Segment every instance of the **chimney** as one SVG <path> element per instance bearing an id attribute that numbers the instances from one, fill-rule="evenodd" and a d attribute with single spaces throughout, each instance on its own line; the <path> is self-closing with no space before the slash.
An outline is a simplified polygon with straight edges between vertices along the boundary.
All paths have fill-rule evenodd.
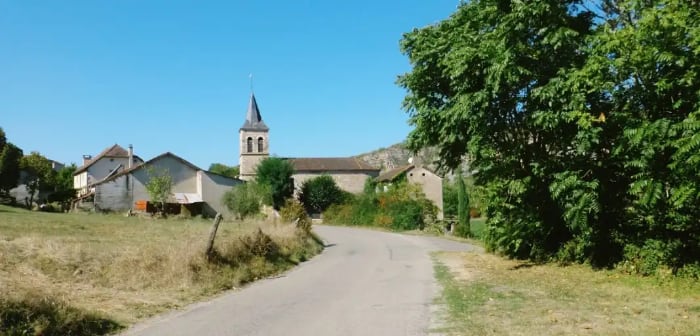
<path id="1" fill-rule="evenodd" d="M 130 144 L 128 147 L 128 167 L 129 169 L 132 168 L 133 162 L 133 145 Z"/>
<path id="2" fill-rule="evenodd" d="M 92 156 L 90 155 L 83 155 L 83 165 L 86 165 L 92 158 Z"/>

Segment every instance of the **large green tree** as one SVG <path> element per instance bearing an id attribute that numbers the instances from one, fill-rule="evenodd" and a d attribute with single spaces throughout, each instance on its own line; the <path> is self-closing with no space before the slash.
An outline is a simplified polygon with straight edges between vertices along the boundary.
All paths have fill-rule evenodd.
<path id="1" fill-rule="evenodd" d="M 470 201 L 469 196 L 467 192 L 466 187 L 464 180 L 462 176 L 457 176 L 456 182 L 457 194 L 457 200 L 458 198 L 457 207 L 457 217 L 458 219 L 455 234 L 462 237 L 468 237 L 471 235 L 470 218 Z"/>
<path id="2" fill-rule="evenodd" d="M 239 175 L 239 166 L 228 166 L 224 164 L 220 163 L 212 163 L 209 167 L 209 171 L 218 174 L 234 178 L 237 178 Z"/>
<path id="3" fill-rule="evenodd" d="M 0 126 L 0 194 L 7 195 L 11 189 L 17 186 L 20 176 L 20 160 L 24 154 L 21 149 L 11 143 L 7 143 L 6 135 L 3 129 Z"/>
<path id="4" fill-rule="evenodd" d="M 6 134 L 2 128 L 1 126 L 0 128 L 0 152 L 4 148 L 7 142 L 6 135 Z"/>
<path id="5" fill-rule="evenodd" d="M 76 190 L 72 187 L 74 187 L 74 181 L 73 176 L 77 168 L 75 164 L 71 164 L 62 168 L 56 172 L 55 177 L 54 189 L 52 193 L 48 196 L 50 202 L 54 202 L 53 201 L 66 203 L 72 199 L 76 196 Z"/>
<path id="6" fill-rule="evenodd" d="M 555 251 L 570 234 L 562 223 L 561 214 L 549 190 L 553 172 L 560 168 L 558 155 L 567 151 L 574 133 L 575 124 L 567 120 L 561 111 L 562 101 L 544 99 L 537 94 L 557 80 L 559 75 L 580 67 L 586 59 L 580 50 L 591 30 L 591 14 L 570 10 L 576 1 L 534 1 L 520 2 L 483 0 L 465 3 L 447 20 L 406 34 L 400 45 L 414 67 L 411 72 L 400 76 L 398 83 L 409 91 L 403 104 L 410 114 L 410 122 L 415 128 L 409 136 L 409 146 L 415 150 L 428 146 L 436 146 L 440 152 L 440 164 L 449 168 L 457 168 L 467 155 L 471 162 L 471 168 L 478 171 L 474 184 L 488 186 L 486 193 L 486 211 L 494 234 L 489 236 L 488 245 L 491 249 L 501 250 L 513 256 L 543 258 Z"/>
<path id="7" fill-rule="evenodd" d="M 570 182 L 561 192 L 565 204 L 589 204 L 590 211 L 581 214 L 578 206 L 566 208 L 565 215 L 586 225 L 592 241 L 599 245 L 588 246 L 592 253 L 599 253 L 601 242 L 621 250 L 628 261 L 645 260 L 635 271 L 649 273 L 662 264 L 678 270 L 689 264 L 700 264 L 700 132 L 700 50 L 700 6 L 694 1 L 667 0 L 663 1 L 606 1 L 605 19 L 590 42 L 587 61 L 581 70 L 569 73 L 555 95 L 571 96 L 567 109 L 578 125 L 575 148 L 585 147 L 595 155 L 577 170 L 572 170 L 561 177 Z M 575 192 L 579 184 L 597 192 L 597 198 L 587 198 L 588 193 Z M 599 116 L 591 123 L 590 115 Z"/>
<path id="8" fill-rule="evenodd" d="M 34 151 L 28 155 L 21 158 L 20 163 L 21 168 L 26 174 L 23 182 L 26 186 L 29 196 L 25 203 L 28 208 L 30 208 L 34 202 L 34 198 L 39 191 L 52 191 L 55 181 L 55 172 L 52 168 L 52 163 L 38 152 Z"/>
<path id="9" fill-rule="evenodd" d="M 485 190 L 488 247 L 516 257 L 589 261 L 597 265 L 611 265 L 623 259 L 632 263 L 645 259 L 651 269 L 663 264 L 678 270 L 686 265 L 700 262 L 698 217 L 700 157 L 699 115 L 700 13 L 696 3 L 678 0 L 652 1 L 627 0 L 594 2 L 572 1 L 473 1 L 462 4 L 448 20 L 406 34 L 401 44 L 414 68 L 399 78 L 399 84 L 409 91 L 404 103 L 415 129 L 408 139 L 413 149 L 434 145 L 440 150 L 441 164 L 454 169 L 467 156 L 476 172 L 475 184 Z"/>
<path id="10" fill-rule="evenodd" d="M 273 205 L 275 209 L 278 209 L 284 205 L 286 199 L 291 197 L 294 192 L 294 186 L 292 178 L 294 171 L 292 164 L 287 160 L 274 157 L 270 157 L 262 160 L 256 167 L 256 182 L 260 184 L 269 186 L 272 196 Z"/>
<path id="11" fill-rule="evenodd" d="M 6 143 L 2 149 L 0 149 L 0 193 L 4 194 L 8 194 L 11 189 L 17 186 L 20 178 L 20 162 L 23 155 L 23 151 L 11 143 Z"/>

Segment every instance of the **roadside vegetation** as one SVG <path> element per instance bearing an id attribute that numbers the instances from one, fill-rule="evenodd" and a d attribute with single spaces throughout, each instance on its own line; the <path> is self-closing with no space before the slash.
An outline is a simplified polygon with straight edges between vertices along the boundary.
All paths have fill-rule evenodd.
<path id="1" fill-rule="evenodd" d="M 443 288 L 443 293 L 437 302 L 447 315 L 446 324 L 436 331 L 449 335 L 687 335 L 700 335 L 700 284 L 690 279 L 675 277 L 669 273 L 661 277 L 640 277 L 636 275 L 626 275 L 616 271 L 595 271 L 583 265 L 561 267 L 553 264 L 537 264 L 505 259 L 489 254 L 467 253 L 438 253 L 434 255 L 436 275 Z"/>
<path id="2" fill-rule="evenodd" d="M 23 335 L 102 334 L 127 326 L 136 321 L 163 311 L 181 307 L 228 289 L 236 288 L 248 282 L 278 273 L 312 257 L 322 248 L 314 235 L 291 224 L 273 224 L 267 221 L 255 220 L 222 223 L 219 228 L 212 256 L 208 259 L 204 253 L 212 222 L 199 219 L 158 219 L 91 214 L 54 214 L 30 211 L 0 205 L 0 334 Z"/>
<path id="3" fill-rule="evenodd" d="M 382 187 L 377 187 L 369 180 L 362 195 L 350 195 L 341 203 L 330 205 L 323 214 L 324 223 L 358 226 L 371 226 L 394 231 L 423 230 L 428 226 L 436 224 L 436 217 L 437 209 L 433 203 L 427 199 L 418 186 L 412 185 L 405 181 L 399 181 L 387 187 L 385 192 Z"/>

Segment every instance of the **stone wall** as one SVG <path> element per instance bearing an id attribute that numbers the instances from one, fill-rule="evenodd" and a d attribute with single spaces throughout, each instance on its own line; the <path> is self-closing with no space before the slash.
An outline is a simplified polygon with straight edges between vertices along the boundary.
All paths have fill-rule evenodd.
<path id="1" fill-rule="evenodd" d="M 438 219 L 443 219 L 443 204 L 442 183 L 442 179 L 441 177 L 422 167 L 416 167 L 406 172 L 406 177 L 409 183 L 420 185 L 427 199 L 431 200 L 439 209 L 438 215 Z"/>
<path id="2" fill-rule="evenodd" d="M 330 175 L 341 189 L 356 194 L 362 192 L 367 178 L 373 178 L 378 176 L 378 172 L 358 171 L 335 171 L 323 172 L 301 171 L 297 171 L 293 176 L 295 186 L 295 190 L 299 191 L 303 182 L 309 179 L 320 176 L 324 173 Z"/>

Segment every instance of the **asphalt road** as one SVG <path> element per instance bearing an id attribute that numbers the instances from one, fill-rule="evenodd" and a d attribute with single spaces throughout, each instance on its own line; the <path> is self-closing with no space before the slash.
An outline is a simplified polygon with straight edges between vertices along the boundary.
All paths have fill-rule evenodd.
<path id="1" fill-rule="evenodd" d="M 328 245 L 323 253 L 280 277 L 257 282 L 243 289 L 223 295 L 211 301 L 193 305 L 184 310 L 161 316 L 130 328 L 124 335 L 263 335 L 267 336 L 282 335 L 288 336 L 301 335 L 428 335 L 431 322 L 431 306 L 438 291 L 429 251 L 457 251 L 479 249 L 470 245 L 432 237 L 415 236 L 339 227 L 315 226 L 314 229 Z"/>

